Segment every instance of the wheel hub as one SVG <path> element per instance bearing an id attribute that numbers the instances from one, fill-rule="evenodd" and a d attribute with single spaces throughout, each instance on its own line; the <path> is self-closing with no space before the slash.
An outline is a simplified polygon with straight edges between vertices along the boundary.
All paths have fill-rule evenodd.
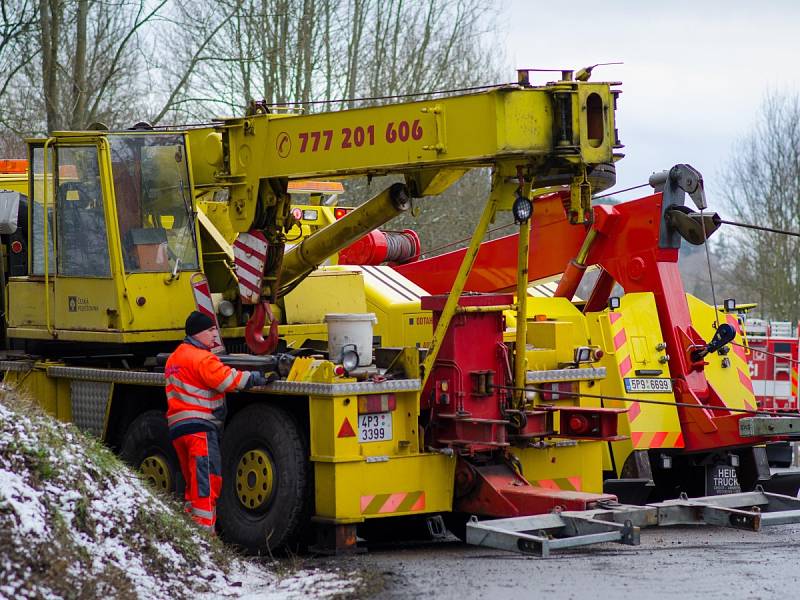
<path id="1" fill-rule="evenodd" d="M 237 496 L 244 507 L 253 510 L 258 509 L 265 505 L 271 496 L 274 478 L 274 467 L 267 453 L 260 448 L 246 451 L 241 457 L 237 466 L 236 477 L 236 484 Z"/>
<path id="2" fill-rule="evenodd" d="M 169 491 L 173 489 L 173 484 L 170 469 L 165 457 L 158 455 L 152 455 L 145 458 L 140 465 L 140 471 L 151 484 L 162 490 Z"/>

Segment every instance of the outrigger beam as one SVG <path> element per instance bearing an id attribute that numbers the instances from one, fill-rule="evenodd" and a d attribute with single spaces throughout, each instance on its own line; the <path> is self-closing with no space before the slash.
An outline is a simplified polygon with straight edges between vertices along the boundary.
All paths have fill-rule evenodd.
<path id="1" fill-rule="evenodd" d="M 760 489 L 752 492 L 689 499 L 683 495 L 680 499 L 638 506 L 606 502 L 598 503 L 599 508 L 585 511 L 572 511 L 484 521 L 478 521 L 474 516 L 467 526 L 466 542 L 470 544 L 547 557 L 552 551 L 607 542 L 614 542 L 629 545 L 640 545 L 640 528 L 674 525 L 714 525 L 759 532 L 762 526 L 796 523 L 800 522 L 800 499 L 789 496 L 767 493 Z"/>

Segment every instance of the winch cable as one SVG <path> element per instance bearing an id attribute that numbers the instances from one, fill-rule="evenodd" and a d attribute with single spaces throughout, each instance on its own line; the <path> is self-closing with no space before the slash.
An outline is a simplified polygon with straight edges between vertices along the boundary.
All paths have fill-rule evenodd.
<path id="1" fill-rule="evenodd" d="M 624 397 L 602 394 L 603 395 L 578 392 L 573 392 L 542 388 L 535 386 L 527 386 L 523 388 L 518 388 L 514 386 L 506 386 L 494 384 L 492 387 L 499 389 L 528 392 L 532 391 L 540 393 L 546 393 L 577 397 L 593 398 L 603 400 L 612 400 L 625 402 L 650 404 L 710 410 L 734 412 L 773 417 L 776 415 L 772 412 L 753 409 L 741 409 L 694 403 L 662 401 L 647 399 Z M 780 413 L 785 416 L 792 415 L 796 415 L 800 416 L 800 413 L 784 413 Z"/>
<path id="2" fill-rule="evenodd" d="M 800 237 L 800 232 L 779 229 L 738 222 L 728 220 L 724 219 L 720 219 L 720 223 L 738 227 L 757 230 L 766 232 L 773 233 L 795 237 Z"/>
<path id="3" fill-rule="evenodd" d="M 269 104 L 269 106 L 285 106 L 347 103 L 351 103 L 386 100 L 395 100 L 420 96 L 430 96 L 440 94 L 450 94 L 484 90 L 514 86 L 519 86 L 518 82 L 507 82 L 484 85 L 450 89 L 429 91 L 423 91 L 410 93 L 390 95 L 319 100 L 275 102 Z"/>
<path id="4" fill-rule="evenodd" d="M 470 241 L 470 237 L 445 244 L 423 252 L 422 255 L 426 257 L 432 255 L 438 251 Z M 601 199 L 621 193 L 641 188 L 650 186 L 649 182 L 642 184 L 610 192 L 600 195 L 594 195 L 591 199 Z M 498 226 L 487 230 L 487 235 L 510 227 L 516 225 L 513 223 L 509 223 L 507 224 Z"/>
<path id="5" fill-rule="evenodd" d="M 387 245 L 387 251 L 385 261 L 392 263 L 402 263 L 411 259 L 416 252 L 417 247 L 412 236 L 404 232 L 384 231 L 385 238 Z"/>
<path id="6" fill-rule="evenodd" d="M 471 238 L 464 238 L 424 251 L 420 256 L 428 257 L 442 250 L 470 241 Z M 600 195 L 591 196 L 593 200 L 605 198 L 617 194 L 638 189 L 645 187 L 650 187 L 649 183 L 642 184 L 610 192 Z M 516 225 L 513 223 L 509 223 L 507 224 L 498 226 L 487 230 L 487 235 L 510 227 Z"/>
<path id="7" fill-rule="evenodd" d="M 466 238 L 460 239 L 422 252 L 421 255 L 426 257 L 447 248 L 459 245 L 471 241 L 471 236 Z M 488 229 L 486 233 L 487 235 L 510 227 L 516 225 L 513 223 L 509 223 L 507 224 L 498 226 L 494 228 Z"/>
<path id="8" fill-rule="evenodd" d="M 630 191 L 641 188 L 650 186 L 649 182 L 646 183 L 630 187 L 619 190 L 615 190 L 601 195 L 594 195 L 591 199 L 600 199 L 618 194 L 625 192 Z"/>
<path id="9" fill-rule="evenodd" d="M 732 226 L 791 236 L 794 237 L 800 237 L 800 232 L 793 231 L 745 223 L 724 219 L 720 219 L 720 223 Z M 642 184 L 626 188 L 605 193 L 601 195 L 594 195 L 592 199 L 600 199 L 621 193 L 645 187 L 650 187 L 649 183 Z M 705 225 L 703 222 L 703 231 L 705 235 Z M 702 218 L 703 211 L 701 209 L 700 213 Z"/>
<path id="10" fill-rule="evenodd" d="M 298 100 L 279 102 L 271 102 L 267 106 L 284 107 L 320 105 L 318 104 L 356 103 L 373 101 L 396 100 L 421 96 L 432 96 L 440 94 L 453 94 L 467 92 L 476 92 L 491 89 L 513 86 L 519 86 L 519 82 L 507 82 L 476 86 L 429 91 L 423 91 L 401 94 L 378 96 L 344 98 L 302 101 Z M 153 129 L 197 128 L 218 125 L 218 122 L 204 122 L 161 125 L 153 125 Z M 241 109 L 246 109 L 248 105 L 237 105 Z"/>
<path id="11" fill-rule="evenodd" d="M 715 312 L 715 328 L 719 326 L 719 312 L 716 300 L 713 278 L 711 262 L 709 245 L 707 241 L 707 235 L 704 217 L 702 207 L 700 210 L 700 221 L 703 233 L 703 238 L 706 242 L 704 244 L 707 262 L 710 286 L 711 288 L 712 300 Z"/>
<path id="12" fill-rule="evenodd" d="M 756 348 L 751 347 L 753 346 L 738 343 L 736 342 L 728 342 L 731 344 L 753 352 L 757 352 L 777 358 L 779 358 L 795 364 L 795 365 L 800 364 L 800 361 L 792 358 L 784 354 L 779 354 Z M 771 339 L 776 339 L 774 338 L 768 338 Z"/>

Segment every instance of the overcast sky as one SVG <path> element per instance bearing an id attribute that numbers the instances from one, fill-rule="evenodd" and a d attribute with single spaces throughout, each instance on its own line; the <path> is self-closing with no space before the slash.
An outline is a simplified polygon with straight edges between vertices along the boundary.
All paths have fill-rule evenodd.
<path id="1" fill-rule="evenodd" d="M 722 209 L 723 172 L 739 141 L 749 132 L 756 120 L 766 91 L 800 92 L 800 0 L 709 0 L 652 2 L 645 0 L 566 0 L 562 2 L 507 0 L 501 23 L 505 22 L 507 61 L 515 68 L 578 68 L 600 62 L 624 61 L 623 65 L 596 68 L 592 80 L 621 81 L 623 93 L 617 111 L 617 123 L 626 156 L 617 166 L 617 189 L 645 183 L 651 171 L 665 169 L 679 162 L 689 163 L 703 173 L 710 210 Z M 619 197 L 630 198 L 641 194 L 634 192 Z M 537 83 L 549 80 L 543 73 Z"/>

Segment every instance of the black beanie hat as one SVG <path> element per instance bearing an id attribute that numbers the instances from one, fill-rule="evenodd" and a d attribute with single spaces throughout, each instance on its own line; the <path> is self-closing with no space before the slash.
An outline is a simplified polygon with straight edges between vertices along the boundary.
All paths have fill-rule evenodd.
<path id="1" fill-rule="evenodd" d="M 189 337 L 215 326 L 214 321 L 207 315 L 198 311 L 193 311 L 187 318 L 185 324 L 185 332 Z"/>

